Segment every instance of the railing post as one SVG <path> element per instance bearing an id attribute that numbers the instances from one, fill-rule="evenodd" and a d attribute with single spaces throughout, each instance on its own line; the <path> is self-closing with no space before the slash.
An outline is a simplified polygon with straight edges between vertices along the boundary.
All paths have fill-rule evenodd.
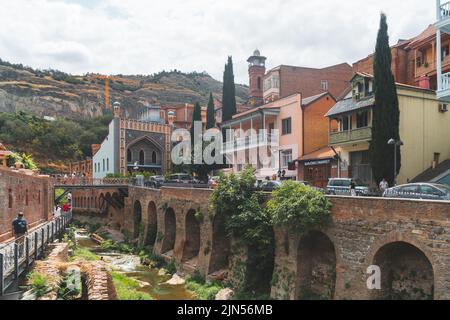
<path id="1" fill-rule="evenodd" d="M 4 292 L 4 278 L 3 274 L 4 266 L 4 257 L 2 253 L 0 253 L 0 296 L 2 296 Z"/>
<path id="2" fill-rule="evenodd" d="M 52 221 L 51 224 L 51 237 L 53 243 L 54 241 L 54 231 L 55 233 L 54 226 L 54 221 Z"/>
<path id="3" fill-rule="evenodd" d="M 44 251 L 45 245 L 44 233 L 44 229 L 41 229 L 41 239 L 42 245 L 41 252 L 43 255 Z"/>
<path id="4" fill-rule="evenodd" d="M 18 279 L 18 261 L 19 259 L 18 254 L 19 256 L 18 244 L 16 243 L 14 243 L 14 279 Z"/>
<path id="5" fill-rule="evenodd" d="M 28 235 L 25 239 L 25 246 L 26 262 L 26 267 L 27 269 L 30 263 L 29 254 L 29 239 Z"/>
<path id="6" fill-rule="evenodd" d="M 47 224 L 47 244 L 51 243 L 50 242 L 50 225 Z"/>
<path id="7" fill-rule="evenodd" d="M 34 253 L 35 257 L 34 260 L 37 260 L 38 258 L 38 233 L 37 230 L 34 234 L 35 239 L 34 244 L 35 249 Z"/>

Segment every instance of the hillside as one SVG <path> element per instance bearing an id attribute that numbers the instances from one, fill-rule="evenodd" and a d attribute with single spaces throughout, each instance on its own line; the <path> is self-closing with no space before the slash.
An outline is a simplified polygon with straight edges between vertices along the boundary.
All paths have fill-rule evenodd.
<path id="1" fill-rule="evenodd" d="M 56 116 L 76 120 L 101 116 L 104 105 L 104 80 L 95 74 L 87 74 L 83 76 L 76 76 L 53 70 L 36 70 L 20 65 L 14 65 L 0 60 L 0 112 L 16 112 L 23 111 L 40 116 Z M 133 76 L 119 75 L 113 76 L 110 82 L 110 90 L 111 102 L 120 101 L 128 116 L 133 117 L 137 115 L 141 108 L 147 104 L 169 104 L 192 103 L 199 102 L 206 105 L 210 92 L 221 101 L 222 83 L 214 79 L 206 73 L 184 73 L 176 71 L 164 72 L 148 76 Z M 236 85 L 237 102 L 242 104 L 247 98 L 247 86 Z"/>

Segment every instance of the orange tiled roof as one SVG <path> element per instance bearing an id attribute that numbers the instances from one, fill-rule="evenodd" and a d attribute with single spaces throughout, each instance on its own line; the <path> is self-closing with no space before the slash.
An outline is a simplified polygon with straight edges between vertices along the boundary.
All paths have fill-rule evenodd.
<path id="1" fill-rule="evenodd" d="M 335 153 L 332 148 L 328 146 L 303 156 L 298 159 L 300 161 L 305 161 L 314 160 L 327 159 L 334 158 L 335 154 Z"/>

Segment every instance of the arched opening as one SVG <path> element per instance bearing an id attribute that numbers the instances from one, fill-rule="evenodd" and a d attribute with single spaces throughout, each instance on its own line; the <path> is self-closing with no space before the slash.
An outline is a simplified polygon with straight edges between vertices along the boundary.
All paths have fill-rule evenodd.
<path id="1" fill-rule="evenodd" d="M 262 85 L 261 84 L 261 77 L 258 77 L 257 80 L 257 84 L 258 90 L 261 90 Z"/>
<path id="2" fill-rule="evenodd" d="M 373 299 L 390 300 L 432 300 L 434 297 L 434 277 L 433 268 L 429 260 L 421 250 L 411 244 L 404 242 L 395 242 L 386 245 L 379 249 L 374 257 L 373 265 L 379 266 L 381 271 L 381 290 L 373 290 Z"/>
<path id="3" fill-rule="evenodd" d="M 135 201 L 134 206 L 134 221 L 133 234 L 133 238 L 135 239 L 139 237 L 140 230 L 142 219 L 142 209 L 141 205 L 139 201 Z"/>
<path id="4" fill-rule="evenodd" d="M 153 151 L 152 154 L 152 164 L 156 164 L 157 162 L 157 156 L 155 151 Z"/>
<path id="5" fill-rule="evenodd" d="M 130 163 L 132 162 L 132 154 L 130 149 L 128 149 L 127 152 L 127 162 Z"/>
<path id="6" fill-rule="evenodd" d="M 148 220 L 147 235 L 145 243 L 145 245 L 148 245 L 153 246 L 155 243 L 157 235 L 157 211 L 155 203 L 151 201 L 148 206 Z"/>
<path id="7" fill-rule="evenodd" d="M 301 238 L 299 243 L 297 255 L 297 298 L 304 300 L 330 300 L 334 298 L 336 277 L 336 255 L 334 246 L 328 236 L 321 232 L 313 231 Z"/>
<path id="8" fill-rule="evenodd" d="M 174 210 L 172 208 L 168 208 L 166 211 L 164 219 L 165 226 L 163 243 L 161 252 L 170 254 L 170 253 L 174 248 L 175 244 L 176 232 L 176 218 Z"/>
<path id="9" fill-rule="evenodd" d="M 198 257 L 200 246 L 200 224 L 196 217 L 196 210 L 189 210 L 186 216 L 185 233 L 185 240 L 182 260 L 187 261 L 191 260 L 190 263 L 195 266 L 197 265 L 197 261 L 193 261 Z"/>
<path id="10" fill-rule="evenodd" d="M 209 273 L 213 273 L 221 271 L 229 268 L 230 242 L 230 237 L 225 228 L 225 215 L 215 215 L 213 222 L 213 227 L 212 242 L 211 255 L 209 269 Z"/>
<path id="11" fill-rule="evenodd" d="M 145 165 L 145 155 L 143 150 L 140 150 L 139 155 L 139 165 Z"/>

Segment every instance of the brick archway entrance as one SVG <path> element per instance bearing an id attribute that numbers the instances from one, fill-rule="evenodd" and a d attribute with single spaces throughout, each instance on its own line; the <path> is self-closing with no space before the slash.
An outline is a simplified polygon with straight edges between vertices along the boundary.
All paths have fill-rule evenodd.
<path id="1" fill-rule="evenodd" d="M 185 240 L 182 261 L 188 261 L 198 257 L 199 253 L 200 245 L 200 225 L 195 216 L 195 210 L 189 210 L 186 216 L 185 233 Z M 192 264 L 197 265 L 196 261 L 192 261 Z"/>
<path id="2" fill-rule="evenodd" d="M 168 208 L 165 213 L 164 220 L 164 235 L 161 253 L 173 253 L 174 248 L 175 244 L 176 234 L 176 218 L 174 210 L 172 208 Z"/>

